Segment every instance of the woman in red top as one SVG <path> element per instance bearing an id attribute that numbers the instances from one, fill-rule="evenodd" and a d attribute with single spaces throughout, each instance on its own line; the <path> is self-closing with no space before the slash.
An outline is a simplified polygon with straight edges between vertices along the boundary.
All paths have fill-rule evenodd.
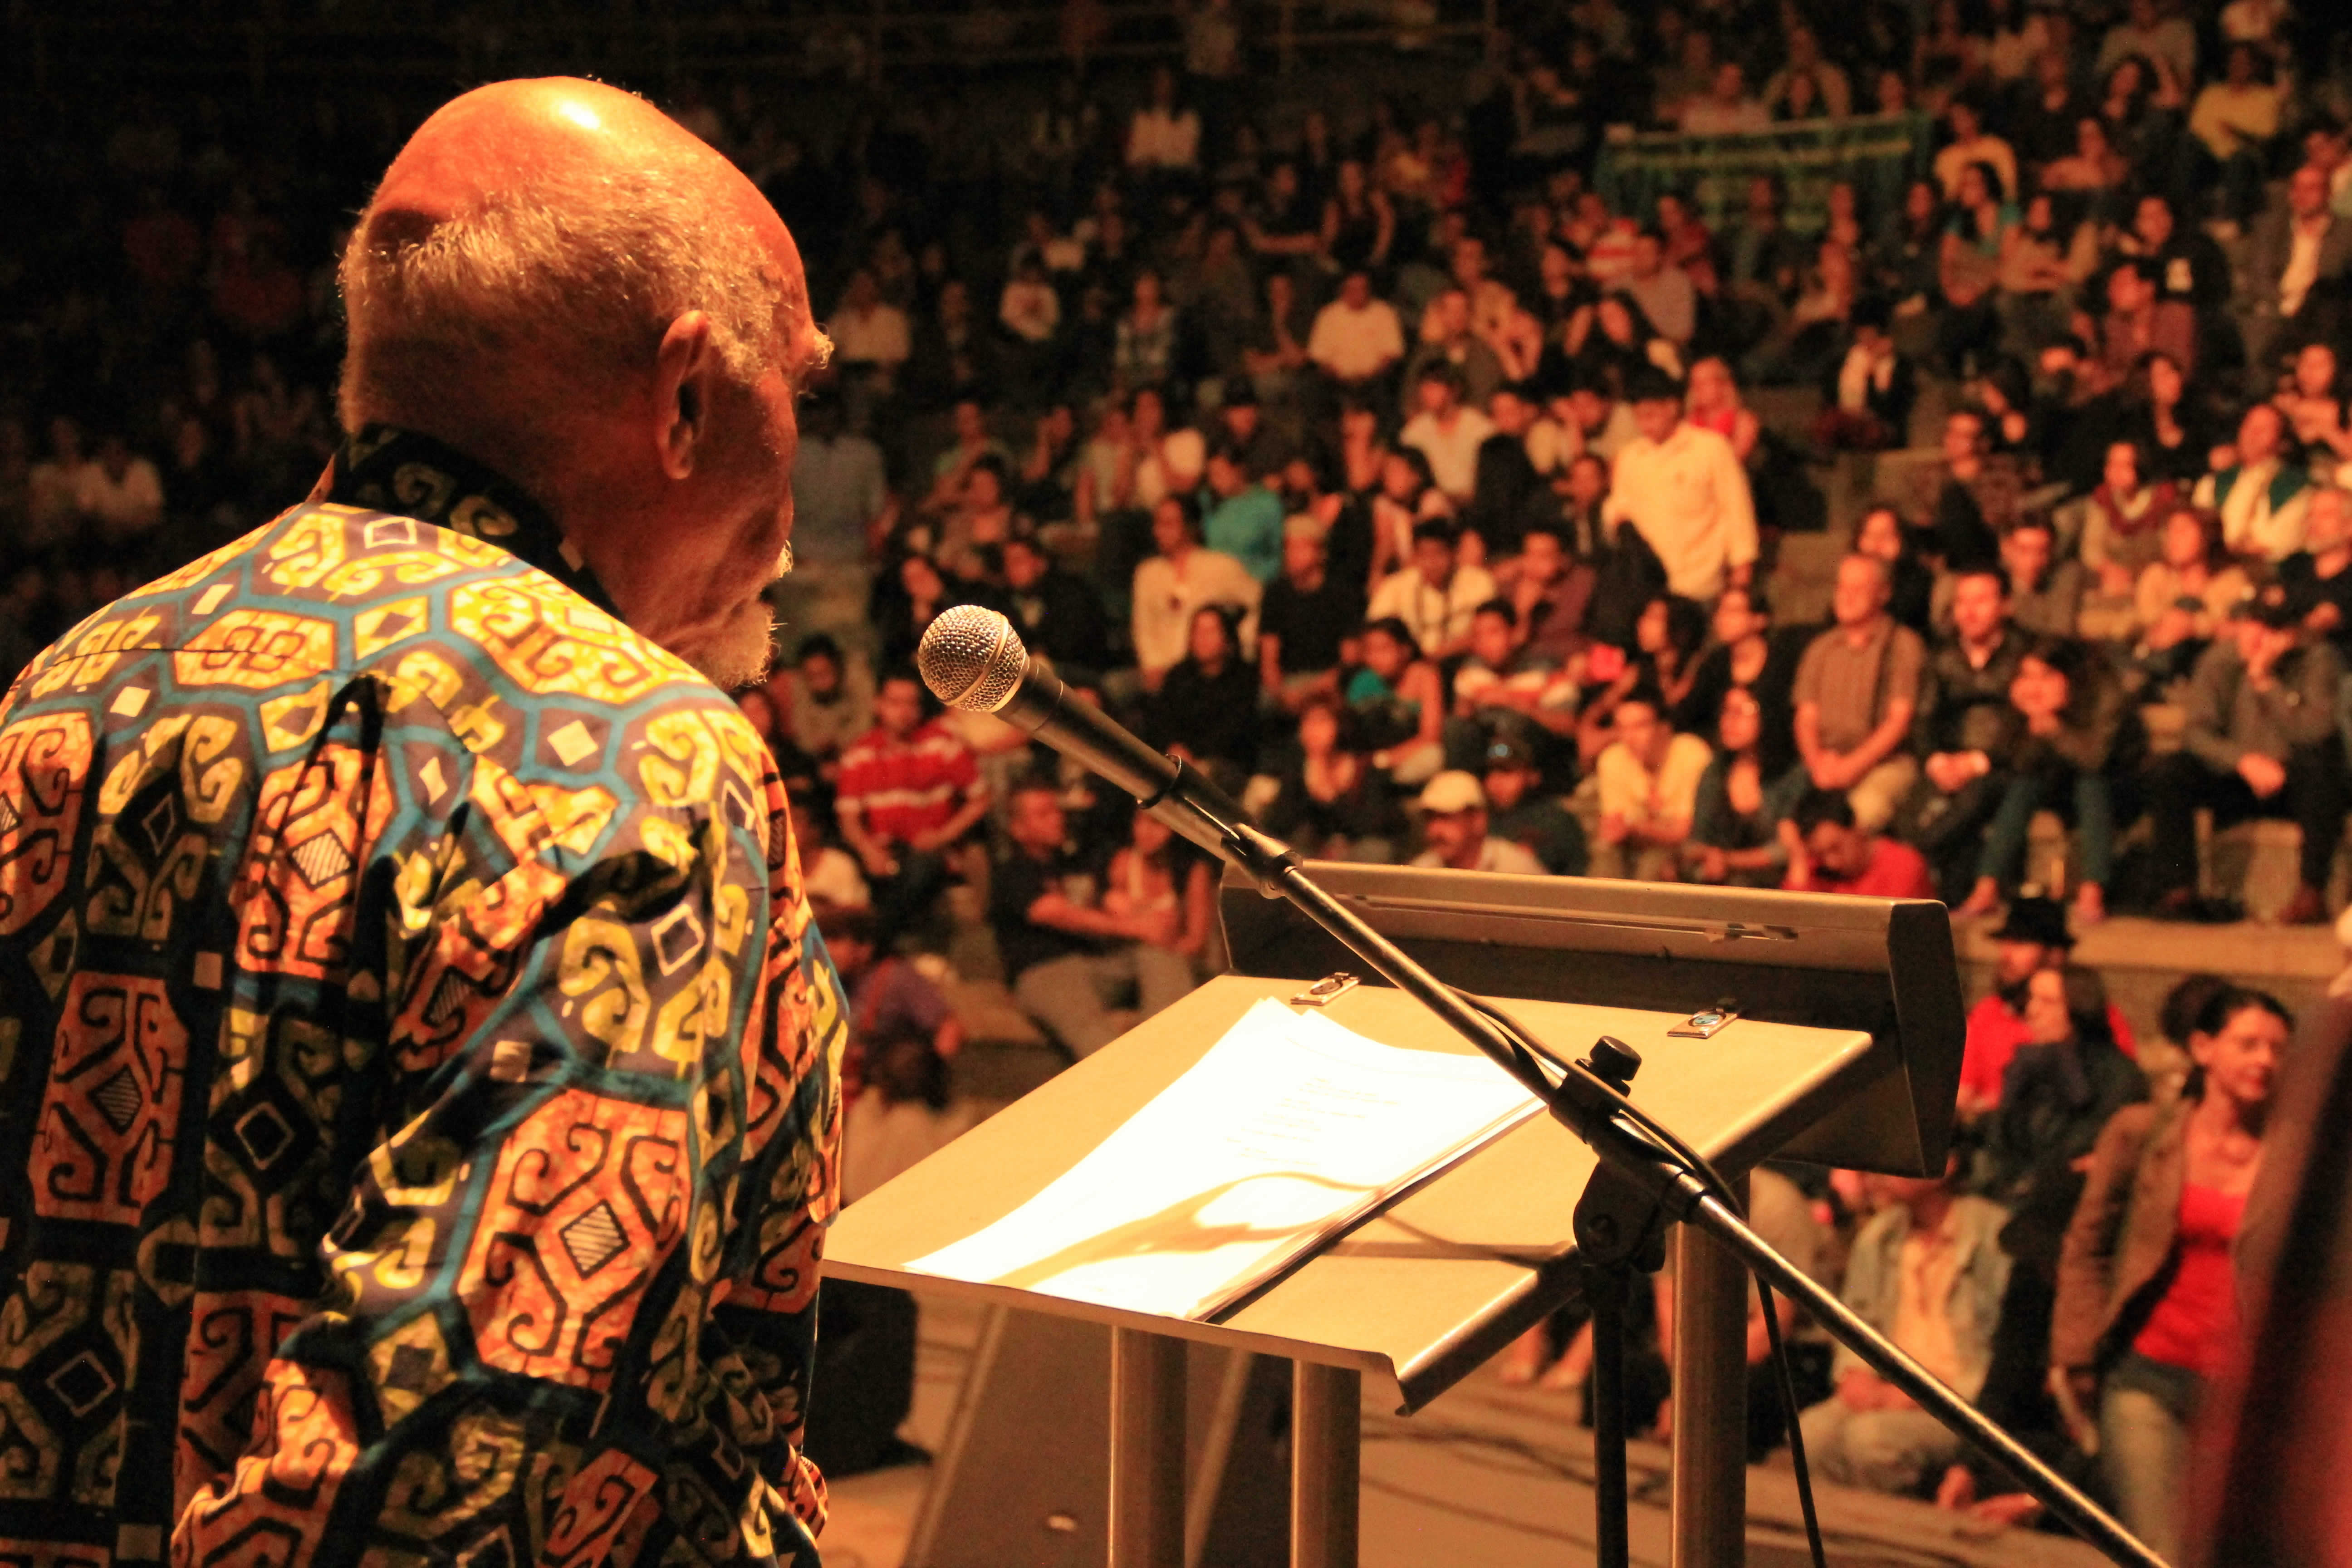
<path id="1" fill-rule="evenodd" d="M 2258 1171 L 2273 1079 L 2292 1023 L 2283 1005 L 2262 992 L 2232 986 L 2213 997 L 2189 1042 L 2195 1066 L 2180 1100 L 2170 1107 L 2133 1106 L 2117 1112 L 2102 1133 L 2063 1253 L 2052 1339 L 2053 1380 L 2088 1411 L 2096 1392 L 2101 1458 L 2124 1521 L 2161 1556 L 2179 1555 L 2189 1429 L 2205 1387 L 2231 1354 L 2239 1336 L 2231 1256 L 2241 1215 Z"/>

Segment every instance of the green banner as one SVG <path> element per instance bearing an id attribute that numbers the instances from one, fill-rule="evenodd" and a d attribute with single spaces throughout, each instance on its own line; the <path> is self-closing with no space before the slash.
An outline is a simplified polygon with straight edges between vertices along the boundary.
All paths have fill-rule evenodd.
<path id="1" fill-rule="evenodd" d="M 1930 149 L 1927 117 L 1906 114 L 1801 121 L 1759 132 L 1696 136 L 1675 132 L 1612 133 L 1598 154 L 1594 185 L 1616 213 L 1650 222 L 1660 194 L 1684 195 L 1717 233 L 1745 210 L 1748 184 L 1758 175 L 1778 175 L 1787 189 L 1784 222 L 1795 233 L 1816 234 L 1825 226 L 1829 189 L 1842 179 L 1854 183 L 1866 228 L 1898 206 L 1909 182 L 1927 174 Z"/>

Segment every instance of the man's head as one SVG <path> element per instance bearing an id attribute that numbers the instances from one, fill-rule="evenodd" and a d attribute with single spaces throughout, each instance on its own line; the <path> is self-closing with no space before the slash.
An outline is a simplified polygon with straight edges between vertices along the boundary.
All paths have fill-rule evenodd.
<path id="1" fill-rule="evenodd" d="M 1032 535 L 1016 534 L 1005 539 L 1001 551 L 1005 582 L 1008 587 L 1017 592 L 1033 588 L 1046 574 L 1050 563 L 1043 547 Z"/>
<path id="2" fill-rule="evenodd" d="M 1991 934 L 1995 952 L 1995 978 L 1998 985 L 2014 991 L 2038 971 L 2052 964 L 2063 964 L 2074 944 L 2063 907 L 2055 900 L 2028 889 L 2011 901 L 2003 924 Z"/>
<path id="3" fill-rule="evenodd" d="M 2229 626 L 2241 658 L 2249 665 L 2274 663 L 2294 647 L 2298 639 L 2299 617 L 2283 590 L 2273 584 L 2240 603 Z"/>
<path id="4" fill-rule="evenodd" d="M 1672 376 L 1653 369 L 1644 369 L 1630 378 L 1627 395 L 1633 406 L 1635 425 L 1641 435 L 1654 442 L 1663 442 L 1672 437 L 1683 416 L 1683 390 Z"/>
<path id="5" fill-rule="evenodd" d="M 1558 579 L 1565 563 L 1564 546 L 1555 525 L 1548 523 L 1541 527 L 1529 529 L 1523 537 L 1519 560 L 1519 573 L 1524 579 L 1541 584 L 1549 584 Z"/>
<path id="6" fill-rule="evenodd" d="M 1425 520 L 1416 524 L 1412 531 L 1412 560 L 1424 583 L 1435 585 L 1450 583 L 1457 560 L 1457 535 L 1452 523 L 1441 518 Z"/>
<path id="7" fill-rule="evenodd" d="M 2305 535 L 2305 548 L 2315 555 L 2323 555 L 2352 544 L 2352 491 L 2332 485 L 2313 489 L 2306 511 Z"/>
<path id="8" fill-rule="evenodd" d="M 1808 855 L 1819 868 L 1835 879 L 1851 879 L 1868 868 L 1872 839 L 1858 827 L 1852 806 L 1843 791 L 1814 789 L 1802 797 L 1791 816 Z"/>
<path id="9" fill-rule="evenodd" d="M 1524 437 L 1534 423 L 1537 406 L 1520 387 L 1504 384 L 1491 394 L 1488 400 L 1488 417 L 1500 434 L 1515 437 Z"/>
<path id="10" fill-rule="evenodd" d="M 2054 536 L 2050 520 L 2042 513 L 2027 513 L 2011 523 L 2002 533 L 2000 545 L 2000 561 L 2011 584 L 2021 592 L 2038 592 L 2051 567 L 2054 552 Z"/>
<path id="11" fill-rule="evenodd" d="M 1889 595 L 1889 582 L 1885 564 L 1874 557 L 1859 553 L 1849 553 L 1840 562 L 1832 595 L 1832 615 L 1838 626 L 1855 629 L 1870 625 L 1882 614 Z"/>
<path id="12" fill-rule="evenodd" d="M 2126 317 L 2135 317 L 2146 312 L 2157 299 L 2157 286 L 2152 264 L 2128 258 L 2113 268 L 2108 278 L 2107 293 L 2110 314 Z"/>
<path id="13" fill-rule="evenodd" d="M 1033 779 L 1015 787 L 1008 803 L 1007 833 L 1015 845 L 1031 855 L 1044 858 L 1061 848 L 1067 837 L 1066 821 L 1057 792 L 1050 783 Z"/>
<path id="14" fill-rule="evenodd" d="M 459 96 L 429 118 L 392 163 L 345 251 L 341 272 L 351 331 L 340 404 L 347 428 L 384 422 L 434 436 L 511 474 L 542 502 L 630 624 L 729 686 L 755 680 L 766 666 L 771 620 L 760 593 L 788 562 L 796 395 L 828 349 L 810 313 L 800 257 L 790 234 L 755 186 L 718 153 L 639 98 L 591 81 L 551 79 L 493 84 Z"/>
<path id="15" fill-rule="evenodd" d="M 1999 637 L 2008 619 L 2010 609 L 2007 577 L 2003 572 L 1988 564 L 1966 568 L 1955 578 L 1951 605 L 1953 627 L 1964 642 L 1979 646 L 1990 645 Z"/>
<path id="16" fill-rule="evenodd" d="M 1769 629 L 1770 611 L 1762 589 L 1736 585 L 1727 587 L 1718 598 L 1711 617 L 1711 631 L 1716 642 L 1727 647 L 1738 644 L 1752 636 L 1760 636 Z"/>
<path id="17" fill-rule="evenodd" d="M 1981 455 L 1985 437 L 1985 420 L 1983 415 L 1973 409 L 1954 410 L 1946 419 L 1941 439 L 1942 453 L 1947 462 L 1958 463 Z"/>
<path id="18" fill-rule="evenodd" d="M 1429 847 L 1436 851 L 1444 864 L 1455 869 L 1475 869 L 1487 833 L 1486 798 L 1476 776 L 1465 772 L 1451 770 L 1437 773 L 1425 785 L 1416 804 L 1423 816 L 1423 837 Z"/>
<path id="19" fill-rule="evenodd" d="M 2142 245 L 2152 254 L 2164 248 L 2169 242 L 2175 230 L 2176 219 L 2169 201 L 2161 195 L 2152 194 L 2142 196 L 2135 209 L 2134 231 Z"/>
<path id="20" fill-rule="evenodd" d="M 1521 742 L 1507 739 L 1491 743 L 1485 757 L 1484 789 L 1490 809 L 1506 812 L 1513 810 L 1536 790 L 1540 778 L 1532 754 Z"/>
<path id="21" fill-rule="evenodd" d="M 1415 402 L 1420 410 L 1441 417 L 1451 413 L 1460 403 L 1463 391 L 1463 381 L 1460 372 L 1441 359 L 1422 371 L 1415 384 Z"/>
<path id="22" fill-rule="evenodd" d="M 1210 488 L 1220 499 L 1230 499 L 1242 493 L 1251 481 L 1239 447 L 1222 441 L 1210 451 L 1205 475 Z"/>
<path id="23" fill-rule="evenodd" d="M 1322 523 L 1311 514 L 1298 513 L 1285 520 L 1283 542 L 1283 563 L 1286 576 L 1295 584 L 1309 584 L 1320 578 L 1327 561 L 1327 532 Z"/>
<path id="24" fill-rule="evenodd" d="M 2284 443 L 2284 426 L 2283 416 L 2273 405 L 2263 401 L 2250 407 L 2241 421 L 2237 442 L 2238 456 L 2242 465 L 2252 465 L 2278 457 Z"/>
<path id="25" fill-rule="evenodd" d="M 872 912 L 866 909 L 828 909 L 819 916 L 818 923 L 826 949 L 842 978 L 855 980 L 870 966 L 877 948 L 877 931 Z M 813 845 L 803 848 L 803 854 L 813 851 Z"/>
<path id="26" fill-rule="evenodd" d="M 1587 451 L 1573 460 L 1568 472 L 1568 489 L 1570 500 L 1580 508 L 1589 510 L 1608 495 L 1610 474 L 1606 462 L 1596 454 Z"/>
<path id="27" fill-rule="evenodd" d="M 1361 270 L 1350 271 L 1343 279 L 1339 290 L 1339 300 L 1350 310 L 1361 310 L 1368 308 L 1373 298 L 1372 285 L 1369 274 Z"/>
<path id="28" fill-rule="evenodd" d="M 2330 190 L 2328 173 L 2315 164 L 2307 163 L 2295 170 L 2290 179 L 2287 195 L 2291 212 L 2296 219 L 2314 219 L 2326 212 Z"/>
<path id="29" fill-rule="evenodd" d="M 1160 556 L 1177 559 L 1199 542 L 1199 525 L 1197 510 L 1188 496 L 1171 495 L 1162 498 L 1152 512 L 1151 533 L 1155 547 Z"/>
<path id="30" fill-rule="evenodd" d="M 1660 697 L 1652 689 L 1637 688 L 1620 701 L 1612 715 L 1612 733 L 1633 756 L 1647 766 L 1656 763 L 1672 732 L 1662 715 Z"/>
<path id="31" fill-rule="evenodd" d="M 926 716 L 926 692 L 914 672 L 902 670 L 887 674 L 879 684 L 874 700 L 874 713 L 878 725 L 894 739 L 904 740 L 921 725 Z"/>
<path id="32" fill-rule="evenodd" d="M 829 695 L 840 689 L 843 674 L 842 652 L 836 641 L 828 635 L 817 632 L 803 639 L 795 651 L 793 662 L 803 686 L 814 695 Z"/>
<path id="33" fill-rule="evenodd" d="M 1235 441 L 1246 442 L 1255 437 L 1262 424 L 1262 408 L 1255 387 L 1246 377 L 1228 378 L 1224 387 L 1224 398 L 1219 408 L 1218 417 L 1223 427 Z"/>
<path id="34" fill-rule="evenodd" d="M 1518 616 L 1511 600 L 1496 596 L 1480 605 L 1473 614 L 1470 640 L 1472 656 L 1490 669 L 1500 670 L 1510 662 L 1516 642 Z"/>

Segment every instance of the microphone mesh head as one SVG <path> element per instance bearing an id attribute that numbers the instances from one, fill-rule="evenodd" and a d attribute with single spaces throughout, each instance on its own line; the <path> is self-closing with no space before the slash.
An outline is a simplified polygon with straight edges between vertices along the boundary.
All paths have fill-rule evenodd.
<path id="1" fill-rule="evenodd" d="M 1026 650 L 1006 616 L 981 605 L 954 605 L 938 616 L 924 634 L 916 655 L 919 671 L 927 687 L 946 707 L 992 713 L 1006 704 L 1018 686 L 1026 667 Z"/>

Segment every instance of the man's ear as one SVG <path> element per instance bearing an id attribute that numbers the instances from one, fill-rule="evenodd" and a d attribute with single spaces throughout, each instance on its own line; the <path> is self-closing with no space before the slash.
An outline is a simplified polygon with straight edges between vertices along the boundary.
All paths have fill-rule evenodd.
<path id="1" fill-rule="evenodd" d="M 701 446 L 707 438 L 719 361 L 710 320 L 700 310 L 688 310 L 676 319 L 666 331 L 657 352 L 653 403 L 654 434 L 657 455 L 665 474 L 673 480 L 684 480 L 694 472 Z"/>

